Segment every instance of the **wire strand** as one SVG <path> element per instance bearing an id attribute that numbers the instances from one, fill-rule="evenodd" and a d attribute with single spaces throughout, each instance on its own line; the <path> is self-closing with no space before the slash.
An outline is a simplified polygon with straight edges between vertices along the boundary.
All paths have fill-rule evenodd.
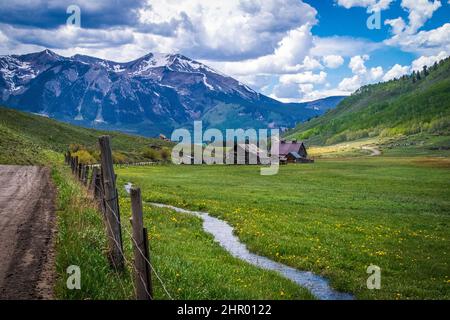
<path id="1" fill-rule="evenodd" d="M 156 276 L 167 296 L 172 300 L 174 300 L 173 298 L 167 289 L 167 288 L 162 279 L 152 264 L 147 258 L 140 248 L 139 247 L 136 240 L 128 229 L 125 226 L 125 232 L 129 235 L 131 239 L 134 243 L 140 254 L 144 259 Z M 120 220 L 120 219 L 114 209 L 111 208 L 111 207 L 105 199 L 104 203 L 112 213 L 116 220 L 118 222 L 122 229 L 123 226 Z M 104 200 L 105 195 L 102 189 L 101 189 L 97 186 L 95 186 L 100 192 L 101 195 Z M 118 243 L 116 239 L 113 239 L 118 247 L 120 248 L 121 247 Z M 117 195 L 111 200 L 115 200 L 119 196 Z M 121 251 L 121 255 L 124 256 L 123 250 L 119 250 Z M 112 227 L 109 222 L 107 218 L 106 220 L 107 220 L 110 227 L 111 229 Z M 149 296 L 151 296 L 150 293 Z"/>

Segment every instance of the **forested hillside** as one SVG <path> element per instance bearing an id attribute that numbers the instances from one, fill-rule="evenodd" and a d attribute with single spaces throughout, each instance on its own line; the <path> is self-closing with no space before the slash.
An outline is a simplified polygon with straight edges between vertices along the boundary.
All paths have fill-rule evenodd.
<path id="1" fill-rule="evenodd" d="M 400 135 L 410 135 L 420 133 L 426 133 L 444 135 L 450 135 L 450 57 L 428 68 L 426 67 L 420 72 L 414 72 L 410 75 L 387 82 L 362 87 L 351 96 L 343 100 L 336 109 L 330 110 L 324 115 L 302 124 L 287 133 L 288 138 L 294 138 L 306 140 L 311 144 L 328 145 L 370 137 L 390 137 Z"/>

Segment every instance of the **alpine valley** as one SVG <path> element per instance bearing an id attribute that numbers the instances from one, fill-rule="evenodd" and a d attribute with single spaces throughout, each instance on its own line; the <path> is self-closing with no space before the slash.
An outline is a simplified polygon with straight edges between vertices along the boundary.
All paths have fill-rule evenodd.
<path id="1" fill-rule="evenodd" d="M 49 50 L 23 55 L 0 56 L 0 101 L 3 105 L 85 127 L 117 130 L 147 136 L 152 136 L 162 133 L 169 134 L 175 128 L 183 127 L 191 128 L 194 120 L 203 120 L 203 127 L 228 128 L 290 128 L 303 121 L 322 114 L 337 105 L 344 97 L 333 97 L 306 103 L 283 103 L 256 92 L 244 84 L 205 65 L 179 54 L 162 54 L 150 53 L 143 57 L 130 62 L 120 63 L 82 55 L 63 57 Z"/>

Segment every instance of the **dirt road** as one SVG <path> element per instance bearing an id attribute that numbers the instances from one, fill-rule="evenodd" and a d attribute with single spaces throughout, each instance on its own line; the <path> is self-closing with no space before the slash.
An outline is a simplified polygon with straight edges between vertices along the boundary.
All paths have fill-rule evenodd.
<path id="1" fill-rule="evenodd" d="M 363 146 L 362 149 L 365 150 L 369 151 L 371 152 L 370 156 L 380 156 L 381 154 L 381 152 L 377 147 L 373 146 Z"/>
<path id="2" fill-rule="evenodd" d="M 0 299 L 51 299 L 53 295 L 52 290 L 54 279 L 54 251 L 55 215 L 54 208 L 55 190 L 50 178 L 50 172 L 48 168 L 28 166 L 6 166 L 0 165 Z"/>

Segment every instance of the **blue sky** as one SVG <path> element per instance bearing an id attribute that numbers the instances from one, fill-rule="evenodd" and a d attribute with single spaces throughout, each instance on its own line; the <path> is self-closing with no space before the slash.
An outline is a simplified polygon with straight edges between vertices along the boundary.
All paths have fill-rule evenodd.
<path id="1" fill-rule="evenodd" d="M 395 78 L 450 55 L 450 0 L 202 0 L 57 0 L 18 0 L 0 2 L 0 54 L 21 54 L 49 48 L 62 55 L 85 54 L 118 61 L 129 61 L 151 52 L 180 53 L 203 62 L 222 72 L 230 75 L 271 97 L 284 101 L 308 101 L 332 95 L 348 95 L 363 85 Z M 77 4 L 81 12 L 81 27 L 67 25 L 67 6 Z M 366 21 L 373 13 L 380 13 L 380 28 L 371 30 L 367 26 Z"/>

